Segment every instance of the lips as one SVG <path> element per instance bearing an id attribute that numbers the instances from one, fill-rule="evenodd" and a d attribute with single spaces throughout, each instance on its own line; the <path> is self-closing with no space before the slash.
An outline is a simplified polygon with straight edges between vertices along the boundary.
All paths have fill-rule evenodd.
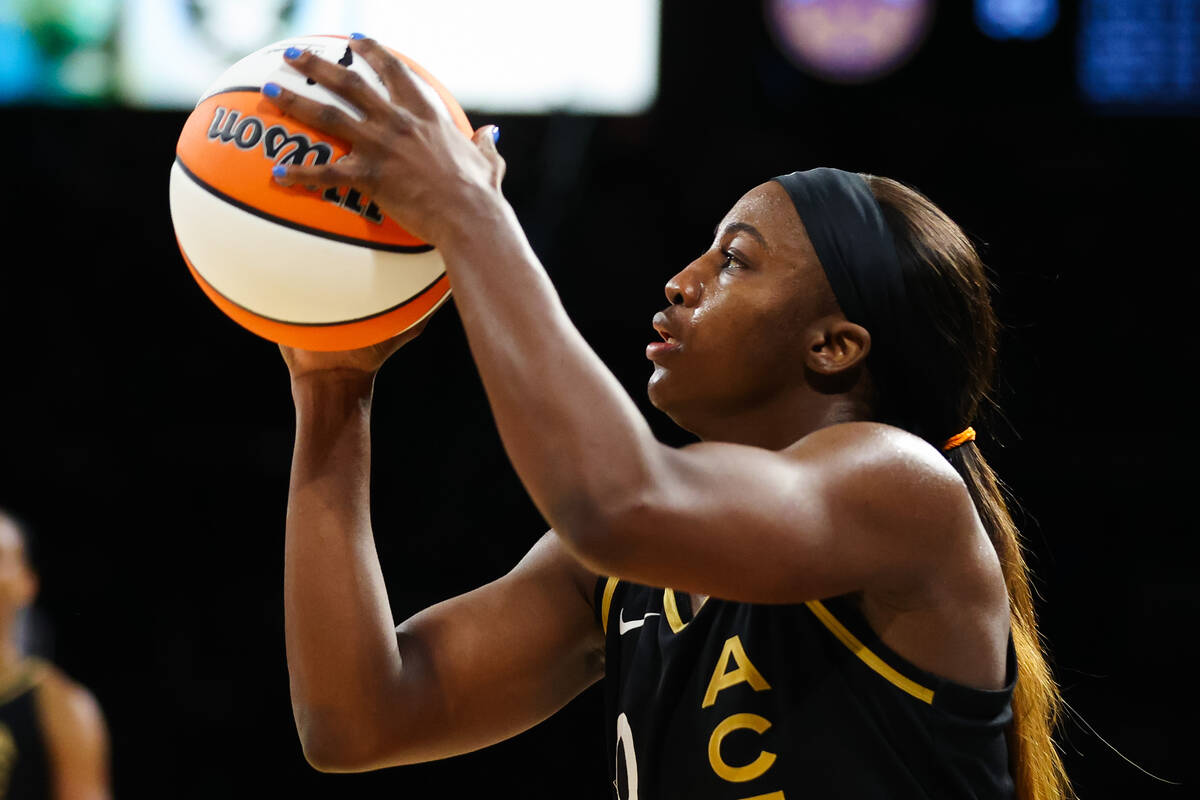
<path id="1" fill-rule="evenodd" d="M 662 341 L 652 343 L 647 346 L 646 351 L 647 358 L 654 360 L 667 354 L 672 353 L 680 349 L 680 343 L 665 313 L 660 311 L 652 318 L 652 326 L 659 335 Z"/>
<path id="2" fill-rule="evenodd" d="M 665 313 L 660 311 L 652 318 L 652 328 L 659 334 L 663 341 L 669 344 L 677 345 L 679 342 L 672 329 Z"/>

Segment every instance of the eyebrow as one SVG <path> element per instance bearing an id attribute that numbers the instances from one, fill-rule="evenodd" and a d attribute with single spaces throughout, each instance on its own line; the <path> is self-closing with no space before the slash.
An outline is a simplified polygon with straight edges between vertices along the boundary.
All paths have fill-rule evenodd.
<path id="1" fill-rule="evenodd" d="M 741 232 L 745 233 L 756 240 L 765 250 L 771 250 L 763 234 L 755 227 L 748 223 L 735 221 L 727 224 L 724 228 L 724 232 Z M 714 230 L 714 239 L 718 236 L 721 230 L 719 223 Z"/>

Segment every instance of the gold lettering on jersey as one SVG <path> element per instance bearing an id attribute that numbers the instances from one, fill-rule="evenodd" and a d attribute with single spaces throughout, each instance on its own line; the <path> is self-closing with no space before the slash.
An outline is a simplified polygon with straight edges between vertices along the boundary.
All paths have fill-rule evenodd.
<path id="1" fill-rule="evenodd" d="M 748 682 L 755 692 L 769 690 L 770 686 L 750 660 L 744 649 L 739 636 L 735 635 L 726 640 L 707 688 L 702 704 L 702 708 L 708 708 L 716 702 L 717 694 L 722 690 L 743 682 Z M 726 671 L 731 656 L 738 666 L 730 671 Z"/>
<path id="2" fill-rule="evenodd" d="M 724 738 L 735 730 L 747 729 L 762 734 L 771 727 L 771 722 L 759 715 L 748 713 L 739 713 L 730 716 L 717 725 L 713 732 L 708 745 L 708 755 L 711 767 L 718 776 L 727 781 L 738 783 L 754 780 L 770 769 L 777 756 L 773 753 L 763 751 L 749 764 L 742 766 L 732 766 L 726 763 L 720 753 L 721 744 Z"/>
<path id="3" fill-rule="evenodd" d="M 785 796 L 783 791 L 777 791 L 767 794 L 757 795 L 753 797 L 745 798 L 741 798 L 741 800 L 786 800 Z"/>

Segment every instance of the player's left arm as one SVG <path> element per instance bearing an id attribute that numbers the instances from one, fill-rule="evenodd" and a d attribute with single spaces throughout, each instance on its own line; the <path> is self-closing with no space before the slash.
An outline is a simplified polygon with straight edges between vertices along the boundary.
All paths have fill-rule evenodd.
<path id="1" fill-rule="evenodd" d="M 72 681 L 54 667 L 47 667 L 38 694 L 39 714 L 45 736 L 52 775 L 53 797 L 57 800 L 111 800 L 111 791 L 109 769 L 109 737 L 101 709 L 93 695 L 84 687 Z"/>
<path id="2" fill-rule="evenodd" d="M 289 166 L 281 183 L 318 186 L 351 186 L 369 195 L 410 231 L 436 244 L 444 256 L 456 303 L 506 451 L 532 499 L 574 555 L 594 572 L 749 602 L 795 602 L 865 588 L 906 588 L 937 567 L 947 531 L 962 530 L 974 513 L 962 482 L 935 450 L 906 433 L 874 424 L 841 426 L 811 435 L 784 453 L 728 444 L 703 444 L 679 450 L 659 444 L 629 396 L 574 327 L 499 187 L 504 166 L 485 127 L 470 142 L 420 94 L 411 71 L 369 39 L 350 43 L 384 80 L 394 105 L 382 101 L 356 74 L 306 53 L 291 62 L 298 70 L 346 98 L 365 117 L 360 121 L 283 89 L 273 101 L 285 112 L 351 142 L 353 157 L 325 166 Z M 625 300 L 602 275 L 596 275 L 595 302 L 619 305 Z M 626 257 L 619 229 L 605 244 L 614 259 Z"/>

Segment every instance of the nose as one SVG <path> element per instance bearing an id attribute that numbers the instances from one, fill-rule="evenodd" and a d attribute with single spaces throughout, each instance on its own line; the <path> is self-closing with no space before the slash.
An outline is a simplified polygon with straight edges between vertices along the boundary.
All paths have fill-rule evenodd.
<path id="1" fill-rule="evenodd" d="M 665 293 L 668 300 L 672 305 L 683 305 L 687 307 L 693 307 L 698 304 L 703 293 L 704 287 L 701 273 L 699 268 L 701 259 L 697 259 L 670 279 L 665 285 Z"/>

